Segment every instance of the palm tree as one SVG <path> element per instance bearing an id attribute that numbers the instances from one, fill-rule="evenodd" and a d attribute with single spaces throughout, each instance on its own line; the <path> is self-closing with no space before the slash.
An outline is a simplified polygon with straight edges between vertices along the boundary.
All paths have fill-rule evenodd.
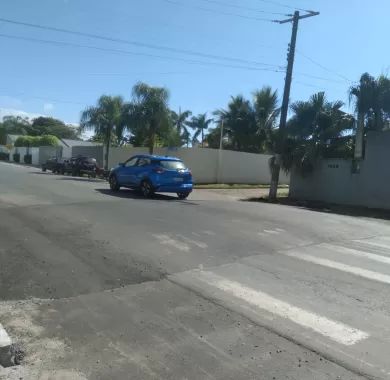
<path id="1" fill-rule="evenodd" d="M 174 112 L 176 111 L 171 111 L 171 117 L 173 125 L 176 129 L 178 134 L 181 136 L 182 142 L 186 144 L 188 148 L 190 134 L 187 128 L 188 119 L 192 114 L 192 112 L 188 110 L 181 112 L 181 109 L 179 109 L 179 113 Z"/>
<path id="2" fill-rule="evenodd" d="M 133 86 L 133 100 L 129 106 L 129 113 L 128 111 L 129 122 L 133 134 L 138 142 L 145 141 L 149 148 L 149 153 L 152 154 L 154 149 L 157 137 L 162 137 L 164 134 L 169 132 L 170 122 L 170 112 L 168 105 L 169 94 L 166 88 L 153 87 L 141 82 Z"/>
<path id="3" fill-rule="evenodd" d="M 362 149 L 365 129 L 377 130 L 378 131 L 383 129 L 384 127 L 390 111 L 390 81 L 387 77 L 381 76 L 377 79 L 365 72 L 361 77 L 358 84 L 349 89 L 350 101 L 354 100 L 357 117 L 356 145 L 355 156 L 357 158 L 362 158 Z"/>
<path id="4" fill-rule="evenodd" d="M 213 122 L 213 119 L 207 119 L 207 113 L 203 113 L 205 114 L 200 114 L 197 116 L 193 116 L 189 122 L 187 124 L 189 127 L 195 130 L 195 132 L 193 136 L 193 144 L 197 142 L 198 142 L 198 138 L 200 134 L 201 136 L 201 145 L 203 148 L 204 142 L 204 131 L 208 129 L 209 125 Z"/>
<path id="5" fill-rule="evenodd" d="M 95 135 L 101 137 L 105 146 L 104 168 L 108 170 L 108 159 L 110 146 L 113 138 L 119 139 L 123 134 L 126 124 L 124 116 L 124 99 L 120 96 L 110 96 L 104 95 L 99 98 L 96 106 L 89 107 L 82 112 L 81 117 L 80 127 L 82 131 L 89 130 L 94 130 Z"/>
<path id="6" fill-rule="evenodd" d="M 231 97 L 231 99 L 226 110 L 221 109 L 214 112 L 214 115 L 217 116 L 217 125 L 221 126 L 223 121 L 223 125 L 224 137 L 227 137 L 228 141 L 228 148 L 235 150 L 241 151 L 243 150 L 252 152 L 253 151 L 257 151 L 258 147 L 258 137 L 256 134 L 256 123 L 254 111 L 250 102 L 240 95 L 239 96 Z"/>
<path id="7" fill-rule="evenodd" d="M 341 101 L 329 102 L 326 97 L 324 92 L 320 92 L 311 96 L 308 101 L 299 101 L 292 104 L 291 108 L 293 115 L 288 122 L 287 127 L 287 138 L 282 155 L 282 166 L 287 172 L 294 164 L 304 172 L 311 170 L 318 159 L 325 156 L 332 149 L 332 145 L 336 141 L 344 136 L 347 132 L 352 130 L 354 121 L 353 117 L 340 109 L 345 105 Z"/>
<path id="8" fill-rule="evenodd" d="M 265 87 L 253 93 L 253 103 L 246 99 L 241 95 L 232 97 L 226 110 L 221 109 L 214 112 L 217 117 L 217 125 L 221 126 L 222 120 L 224 123 L 224 138 L 229 138 L 228 146 L 232 149 L 260 153 L 267 150 L 268 140 L 270 140 L 276 126 L 276 120 L 279 113 L 277 91 L 272 91 L 272 87 Z"/>
<path id="9" fill-rule="evenodd" d="M 280 112 L 280 108 L 278 106 L 278 97 L 277 90 L 273 91 L 271 87 L 267 86 L 259 90 L 254 92 L 253 97 L 253 106 L 255 113 L 256 118 L 257 126 L 259 130 L 268 130 L 276 127 L 276 123 Z"/>

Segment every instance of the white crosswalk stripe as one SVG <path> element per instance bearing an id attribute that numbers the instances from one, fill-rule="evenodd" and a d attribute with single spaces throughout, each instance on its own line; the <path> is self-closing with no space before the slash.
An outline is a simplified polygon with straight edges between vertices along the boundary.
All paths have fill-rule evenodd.
<path id="1" fill-rule="evenodd" d="M 3 347 L 8 346 L 12 343 L 10 338 L 6 331 L 0 323 L 0 347 Z"/>
<path id="2" fill-rule="evenodd" d="M 261 309 L 263 309 L 282 318 L 286 318 L 297 324 L 310 329 L 331 339 L 343 345 L 352 345 L 364 339 L 368 338 L 369 334 L 339 322 L 327 318 L 306 310 L 294 306 L 288 303 L 273 297 L 265 293 L 248 287 L 238 282 L 227 279 L 211 272 L 201 271 L 198 275 L 199 280 L 211 285 Z"/>
<path id="3" fill-rule="evenodd" d="M 288 252 L 283 252 L 284 255 L 295 258 L 305 261 L 324 266 L 330 268 L 342 271 L 349 273 L 372 280 L 390 284 L 390 276 L 384 274 L 369 270 L 345 264 L 331 260 L 325 259 L 311 255 L 290 251 L 286 251 Z"/>
<path id="4" fill-rule="evenodd" d="M 274 252 L 246 257 L 239 261 L 203 270 L 193 270 L 168 276 L 172 281 L 214 300 L 233 311 L 241 313 L 253 321 L 278 332 L 315 350 L 329 350 L 332 357 L 350 363 L 354 366 L 361 366 L 363 357 L 367 368 L 371 367 L 374 373 L 390 375 L 390 367 L 387 356 L 390 339 L 390 323 L 387 288 L 390 283 L 390 238 L 379 237 L 370 239 L 361 239 L 336 243 L 326 243 L 299 245 Z M 260 236 L 284 237 L 284 232 L 272 229 L 259 231 Z M 380 348 L 373 349 L 373 344 Z"/>
<path id="5" fill-rule="evenodd" d="M 371 260 L 387 264 L 390 264 L 390 257 L 386 257 L 379 254 L 375 254 L 371 253 L 358 249 L 349 248 L 337 245 L 327 244 L 328 243 L 324 243 L 319 245 L 319 246 L 324 247 L 330 250 L 338 252 L 344 254 L 357 256 L 364 257 Z"/>

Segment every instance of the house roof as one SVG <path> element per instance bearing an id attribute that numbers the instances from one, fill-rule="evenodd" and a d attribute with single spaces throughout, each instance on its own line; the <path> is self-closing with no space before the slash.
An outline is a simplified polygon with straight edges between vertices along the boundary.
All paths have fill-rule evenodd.
<path id="1" fill-rule="evenodd" d="M 62 145 L 67 147 L 82 146 L 94 146 L 101 145 L 101 144 L 93 142 L 86 141 L 80 140 L 62 139 L 60 139 L 61 146 Z"/>

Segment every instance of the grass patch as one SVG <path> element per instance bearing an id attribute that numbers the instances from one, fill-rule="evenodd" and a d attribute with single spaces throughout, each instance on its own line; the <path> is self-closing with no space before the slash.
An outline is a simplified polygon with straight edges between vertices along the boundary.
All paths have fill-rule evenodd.
<path id="1" fill-rule="evenodd" d="M 226 190 L 233 189 L 269 189 L 270 186 L 267 184 L 195 184 L 195 189 L 228 189 Z M 288 189 L 288 185 L 280 185 L 279 188 L 282 189 Z"/>

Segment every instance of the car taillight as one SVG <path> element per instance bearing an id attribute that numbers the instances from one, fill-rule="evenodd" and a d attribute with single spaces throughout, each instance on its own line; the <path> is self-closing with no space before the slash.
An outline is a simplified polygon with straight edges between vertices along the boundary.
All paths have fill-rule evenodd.
<path id="1" fill-rule="evenodd" d="M 160 167 L 156 167 L 152 170 L 156 173 L 159 174 L 165 173 L 163 172 L 165 171 L 164 168 Z"/>

